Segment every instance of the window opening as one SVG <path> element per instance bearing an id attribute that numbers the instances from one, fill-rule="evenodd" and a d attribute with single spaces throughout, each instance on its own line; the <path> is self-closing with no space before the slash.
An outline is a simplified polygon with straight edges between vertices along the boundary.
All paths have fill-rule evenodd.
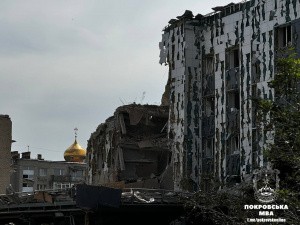
<path id="1" fill-rule="evenodd" d="M 47 176 L 47 169 L 45 168 L 40 168 L 39 171 L 39 176 Z"/>
<path id="2" fill-rule="evenodd" d="M 290 25 L 283 27 L 279 27 L 277 31 L 278 35 L 277 37 L 278 39 L 278 47 L 281 48 L 283 47 L 292 45 L 292 32 L 291 25 Z"/>

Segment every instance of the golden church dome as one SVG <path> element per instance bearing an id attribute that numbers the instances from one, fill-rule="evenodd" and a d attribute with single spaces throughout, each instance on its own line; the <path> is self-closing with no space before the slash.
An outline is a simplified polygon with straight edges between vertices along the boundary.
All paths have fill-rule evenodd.
<path id="1" fill-rule="evenodd" d="M 83 147 L 79 145 L 75 137 L 75 142 L 67 149 L 66 149 L 64 153 L 64 157 L 67 162 L 83 162 L 83 161 L 86 157 L 86 151 Z"/>

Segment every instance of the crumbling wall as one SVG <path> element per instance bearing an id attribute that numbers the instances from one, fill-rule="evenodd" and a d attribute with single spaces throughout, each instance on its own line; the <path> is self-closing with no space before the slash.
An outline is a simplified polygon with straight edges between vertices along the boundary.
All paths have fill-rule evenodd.
<path id="1" fill-rule="evenodd" d="M 88 166 L 88 184 L 97 184 L 121 181 L 128 183 L 155 178 L 159 181 L 160 176 L 164 171 L 169 163 L 169 150 L 167 140 L 167 134 L 168 106 L 142 105 L 131 104 L 117 108 L 113 116 L 107 119 L 104 123 L 99 125 L 95 132 L 91 134 L 88 144 L 87 150 Z"/>
<path id="2" fill-rule="evenodd" d="M 112 145 L 113 139 L 117 138 L 112 135 L 112 133 L 115 129 L 115 124 L 113 118 L 108 118 L 105 122 L 99 125 L 94 133 L 92 133 L 90 139 L 88 140 L 87 159 L 88 168 L 87 171 L 87 182 L 90 184 L 98 184 L 100 180 L 103 183 L 107 183 L 113 180 L 114 170 L 111 158 L 113 154 L 114 149 Z"/>
<path id="3" fill-rule="evenodd" d="M 212 13 L 204 16 L 198 14 L 195 18 L 190 12 L 169 21 L 169 25 L 164 30 L 163 38 L 160 44 L 160 63 L 169 65 L 170 95 L 169 139 L 173 153 L 175 186 L 179 189 L 184 187 L 179 184 L 181 180 L 190 178 L 199 185 L 203 187 L 203 176 L 213 170 L 211 179 L 222 185 L 230 181 L 237 182 L 249 179 L 253 169 L 267 164 L 262 155 L 266 144 L 272 142 L 272 131 L 262 133 L 262 127 L 256 122 L 257 106 L 257 98 L 272 99 L 274 95 L 273 91 L 269 89 L 268 82 L 274 78 L 274 60 L 277 49 L 291 44 L 296 46 L 299 53 L 298 35 L 299 31 L 300 2 L 295 0 L 282 1 L 278 0 L 252 0 L 245 2 L 215 7 Z M 208 116 L 206 111 L 208 95 L 214 105 L 214 115 Z M 207 157 L 207 140 L 209 136 L 213 141 L 213 156 Z M 207 58 L 213 58 L 213 77 L 206 72 Z M 211 94 L 209 86 L 214 88 Z M 190 51 L 192 56 L 187 55 Z"/>
<path id="4" fill-rule="evenodd" d="M 195 44 L 195 25 L 187 23 L 193 16 L 190 11 L 186 11 L 184 15 L 181 16 L 179 20 L 170 20 L 170 26 L 165 29 L 165 33 L 162 36 L 162 42 L 160 42 L 160 64 L 169 65 L 169 93 L 170 107 L 168 125 L 168 135 L 170 142 L 170 146 L 172 150 L 172 158 L 174 178 L 174 186 L 175 190 L 180 189 L 191 189 L 191 179 L 196 182 L 197 178 L 199 163 L 199 145 L 198 141 L 199 131 L 199 109 L 200 111 L 198 92 L 199 80 L 198 76 L 199 60 L 197 59 L 199 56 L 198 48 Z"/>

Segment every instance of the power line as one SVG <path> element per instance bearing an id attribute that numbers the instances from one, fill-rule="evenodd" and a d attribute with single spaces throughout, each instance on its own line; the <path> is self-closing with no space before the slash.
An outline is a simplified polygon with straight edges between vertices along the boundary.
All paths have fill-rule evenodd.
<path id="1" fill-rule="evenodd" d="M 30 146 L 30 148 L 37 149 L 38 149 L 54 152 L 63 152 L 61 151 L 53 150 L 44 148 L 36 147 L 34 147 Z M 16 146 L 27 146 L 25 147 L 18 151 L 22 151 L 23 149 L 28 148 L 29 151 L 29 146 L 30 145 L 13 145 Z"/>

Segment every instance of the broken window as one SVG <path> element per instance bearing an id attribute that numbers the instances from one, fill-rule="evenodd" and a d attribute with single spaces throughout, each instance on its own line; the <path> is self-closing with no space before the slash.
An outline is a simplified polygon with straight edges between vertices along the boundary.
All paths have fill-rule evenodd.
<path id="1" fill-rule="evenodd" d="M 239 134 L 230 134 L 232 133 L 228 134 L 227 143 L 227 153 L 228 155 L 239 154 L 240 148 L 240 141 Z"/>
<path id="2" fill-rule="evenodd" d="M 202 119 L 202 137 L 206 137 L 214 135 L 215 129 L 215 127 L 214 116 L 204 116 Z"/>
<path id="3" fill-rule="evenodd" d="M 239 111 L 240 105 L 240 101 L 239 92 L 237 91 L 232 91 L 227 93 L 227 108 L 228 112 L 234 112 Z"/>
<path id="4" fill-rule="evenodd" d="M 239 55 L 239 50 L 236 46 L 234 49 L 227 49 L 226 52 L 225 60 L 226 76 L 226 86 L 227 90 L 239 89 L 240 80 L 239 63 L 240 60 Z"/>
<path id="5" fill-rule="evenodd" d="M 215 111 L 214 98 L 212 97 L 210 98 L 205 98 L 203 99 L 204 113 L 205 116 L 209 116 L 214 115 Z"/>
<path id="6" fill-rule="evenodd" d="M 226 141 L 227 149 L 227 154 L 230 155 L 234 154 L 238 154 L 240 147 L 239 135 L 240 129 L 239 131 L 240 123 L 240 115 L 239 111 L 240 103 L 239 92 L 237 91 L 230 91 L 232 92 L 227 92 L 227 119 L 226 123 L 227 131 Z"/>
<path id="7" fill-rule="evenodd" d="M 202 78 L 203 90 L 203 94 L 204 96 L 208 95 L 212 95 L 214 91 L 215 87 L 214 72 L 214 58 L 211 56 L 206 56 L 208 57 L 204 57 L 202 61 Z"/>
<path id="8" fill-rule="evenodd" d="M 226 158 L 226 175 L 227 175 L 231 176 L 227 178 L 227 182 L 230 182 L 239 183 L 240 181 L 237 176 L 240 174 L 240 156 L 239 154 L 235 154 L 233 155 L 227 155 Z"/>
<path id="9" fill-rule="evenodd" d="M 290 23 L 289 25 L 277 28 L 277 42 L 278 48 L 282 48 L 283 47 L 292 45 L 292 31 Z"/>
<path id="10" fill-rule="evenodd" d="M 261 69 L 260 68 L 260 62 L 258 61 L 252 65 L 251 81 L 253 85 L 254 84 L 260 82 Z"/>
<path id="11" fill-rule="evenodd" d="M 226 70 L 229 70 L 234 68 L 238 68 L 239 66 L 240 58 L 239 53 L 239 49 L 240 48 L 236 47 L 235 48 L 227 50 L 226 51 Z"/>
<path id="12" fill-rule="evenodd" d="M 214 64 L 213 57 L 205 57 L 202 62 L 202 71 L 203 75 L 212 75 L 214 71 Z"/>
<path id="13" fill-rule="evenodd" d="M 237 49 L 233 50 L 233 68 L 239 67 L 239 51 L 240 50 Z"/>
<path id="14" fill-rule="evenodd" d="M 208 139 L 203 139 L 203 145 L 204 157 L 209 158 L 213 158 L 214 152 L 214 138 L 206 138 Z"/>

